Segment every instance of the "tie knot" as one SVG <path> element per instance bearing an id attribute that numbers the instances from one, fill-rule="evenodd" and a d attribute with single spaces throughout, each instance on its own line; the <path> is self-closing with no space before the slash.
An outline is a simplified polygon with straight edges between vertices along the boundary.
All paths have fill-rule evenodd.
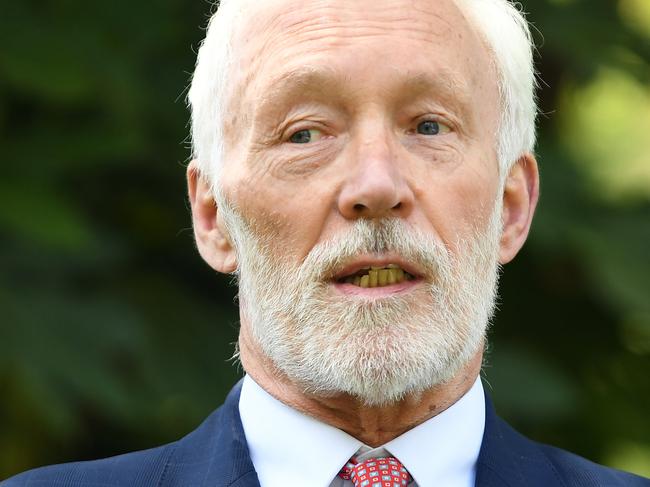
<path id="1" fill-rule="evenodd" d="M 344 479 L 352 481 L 355 487 L 402 487 L 407 485 L 412 479 L 410 475 L 403 465 L 395 457 L 387 457 L 383 458 L 376 458 L 370 459 L 357 463 L 354 458 L 344 466 L 339 475 Z"/>

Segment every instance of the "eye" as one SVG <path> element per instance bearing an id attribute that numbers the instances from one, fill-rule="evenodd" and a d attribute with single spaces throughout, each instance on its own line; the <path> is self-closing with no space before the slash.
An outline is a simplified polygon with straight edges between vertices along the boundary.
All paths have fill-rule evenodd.
<path id="1" fill-rule="evenodd" d="M 426 120 L 418 123 L 416 130 L 418 134 L 425 135 L 435 135 L 447 133 L 451 130 L 449 127 L 443 123 L 433 120 Z"/>
<path id="2" fill-rule="evenodd" d="M 299 144 L 305 144 L 316 141 L 322 138 L 323 134 L 321 130 L 315 129 L 304 129 L 293 133 L 288 140 L 292 143 Z"/>

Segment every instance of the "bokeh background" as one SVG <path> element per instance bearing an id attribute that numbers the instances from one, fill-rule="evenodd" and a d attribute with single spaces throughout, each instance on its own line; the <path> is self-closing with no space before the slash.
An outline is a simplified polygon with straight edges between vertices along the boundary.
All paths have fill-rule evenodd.
<path id="1" fill-rule="evenodd" d="M 242 372 L 230 358 L 238 331 L 234 287 L 203 264 L 194 248 L 184 184 L 184 168 L 188 155 L 188 115 L 183 98 L 211 5 L 203 1 L 176 0 L 91 2 L 79 0 L 3 1 L 0 8 L 0 429 L 0 478 L 43 464 L 102 457 L 173 441 L 195 427 L 221 400 Z M 574 451 L 596 461 L 650 476 L 650 2 L 646 0 L 525 0 L 523 5 L 534 25 L 542 84 L 540 92 L 539 151 L 543 194 L 532 233 L 524 252 L 504 270 L 500 310 L 494 324 L 484 375 L 501 414 L 527 435 Z"/>

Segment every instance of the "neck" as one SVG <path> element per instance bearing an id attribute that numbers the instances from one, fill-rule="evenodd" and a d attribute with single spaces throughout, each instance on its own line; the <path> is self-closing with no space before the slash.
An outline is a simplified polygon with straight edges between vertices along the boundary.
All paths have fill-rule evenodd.
<path id="1" fill-rule="evenodd" d="M 303 413 L 346 432 L 371 447 L 378 447 L 442 412 L 459 400 L 473 385 L 480 371 L 483 350 L 478 351 L 471 361 L 456 374 L 450 381 L 418 394 L 410 395 L 398 402 L 384 406 L 368 407 L 354 397 L 347 394 L 341 394 L 325 397 L 308 394 L 277 369 L 252 337 L 246 324 L 242 323 L 239 341 L 239 354 L 244 369 L 264 390 L 283 403 Z"/>

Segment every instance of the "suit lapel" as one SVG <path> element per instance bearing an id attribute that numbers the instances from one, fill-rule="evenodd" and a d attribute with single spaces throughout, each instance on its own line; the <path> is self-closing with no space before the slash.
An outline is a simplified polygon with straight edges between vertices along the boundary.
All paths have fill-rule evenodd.
<path id="1" fill-rule="evenodd" d="M 242 381 L 240 381 L 230 392 L 224 404 L 214 412 L 194 431 L 179 441 L 174 452 L 170 458 L 159 487 L 182 487 L 190 485 L 194 487 L 259 487 L 259 482 L 250 457 L 238 409 Z"/>
<path id="2" fill-rule="evenodd" d="M 491 401 L 486 393 L 486 422 L 483 440 L 477 464 L 476 487 L 547 487 L 551 485 L 559 487 L 565 485 L 558 477 L 553 466 L 535 442 L 528 439 L 518 433 L 496 415 Z"/>

